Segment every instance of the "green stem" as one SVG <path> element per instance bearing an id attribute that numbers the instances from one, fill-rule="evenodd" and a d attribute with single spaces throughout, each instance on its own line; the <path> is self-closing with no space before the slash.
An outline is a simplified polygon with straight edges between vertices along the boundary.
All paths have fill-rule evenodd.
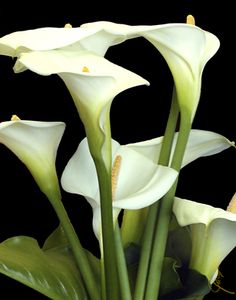
<path id="1" fill-rule="evenodd" d="M 134 296 L 134 300 L 143 300 L 145 292 L 146 281 L 149 265 L 149 260 L 150 260 L 153 236 L 158 211 L 159 201 L 152 205 L 149 209 L 148 214 L 144 235 L 144 239 L 142 245 L 141 257 L 140 258 L 137 277 L 136 282 Z M 173 91 L 171 105 L 168 119 L 165 132 L 163 139 L 161 151 L 158 163 L 164 165 L 168 165 L 171 151 L 171 148 L 174 136 L 179 115 L 178 103 L 177 101 L 176 90 L 174 86 Z"/>
<path id="2" fill-rule="evenodd" d="M 141 256 L 139 262 L 137 277 L 135 287 L 134 296 L 134 300 L 143 300 L 144 298 L 146 282 L 147 274 L 149 265 L 149 261 L 151 253 L 152 242 L 153 238 L 153 228 L 155 227 L 155 223 L 157 214 L 157 203 L 154 203 L 149 210 L 146 224 L 144 232 L 144 239 L 142 245 L 141 252 Z"/>
<path id="3" fill-rule="evenodd" d="M 101 219 L 102 223 L 102 237 L 104 264 L 104 268 L 105 284 L 106 292 L 105 292 L 107 300 L 113 299 L 118 300 L 119 295 L 118 290 L 118 285 L 116 257 L 116 252 L 114 236 L 113 214 L 112 207 L 112 199 L 111 176 L 111 172 L 108 171 L 103 161 L 95 160 L 97 171 L 100 190 Z"/>
<path id="4" fill-rule="evenodd" d="M 106 299 L 106 287 L 105 274 L 104 263 L 104 259 L 103 254 L 100 260 L 101 274 L 101 299 L 104 300 Z"/>
<path id="5" fill-rule="evenodd" d="M 102 241 L 99 243 L 102 245 L 101 250 L 101 265 L 102 269 L 101 272 L 102 276 L 101 277 L 102 297 L 104 300 L 108 300 L 112 299 L 117 300 L 119 296 L 116 257 L 116 253 L 114 237 L 113 212 L 112 203 L 112 185 L 111 181 L 112 165 L 112 158 L 110 120 L 110 108 L 108 105 L 100 115 L 94 128 L 86 128 L 86 135 L 87 135 L 90 152 L 93 158 L 96 168 L 99 186 L 101 217 Z M 102 127 L 100 122 L 102 118 Z M 98 123 L 100 127 L 97 127 Z"/>
<path id="6" fill-rule="evenodd" d="M 141 242 L 144 230 L 148 212 L 148 208 L 146 207 L 141 209 L 135 210 L 129 210 L 125 209 L 123 215 L 122 220 L 121 231 L 121 235 L 124 247 L 126 247 L 129 243 L 140 244 Z"/>
<path id="7" fill-rule="evenodd" d="M 179 109 L 177 99 L 176 91 L 175 86 L 173 89 L 171 106 L 167 123 L 163 139 L 160 155 L 158 159 L 158 163 L 164 165 L 164 166 L 168 166 L 170 158 L 171 150 L 174 136 L 179 116 Z"/>
<path id="8" fill-rule="evenodd" d="M 94 274 L 92 270 L 86 254 L 82 247 L 78 237 L 71 223 L 67 213 L 62 203 L 60 196 L 55 196 L 56 193 L 49 198 L 55 210 L 63 228 L 70 244 L 75 258 L 80 272 L 89 295 L 91 300 L 100 300 L 100 291 L 97 284 Z"/>
<path id="9" fill-rule="evenodd" d="M 146 289 L 145 300 L 156 300 L 158 296 L 160 286 L 161 274 L 167 239 L 168 235 L 168 231 L 171 215 L 173 202 L 176 190 L 178 178 L 175 183 L 165 196 L 161 199 L 160 204 L 160 210 L 157 221 L 156 226 L 151 258 L 150 262 L 150 266 Z M 175 170 L 180 171 L 183 158 L 185 151 L 186 146 L 191 128 L 191 121 L 183 116 L 182 115 L 180 124 L 180 128 L 176 145 L 174 152 L 173 158 L 171 163 L 171 167 Z"/>
<path id="10" fill-rule="evenodd" d="M 130 300 L 132 299 L 130 287 L 129 282 L 129 278 L 127 268 L 126 261 L 124 253 L 122 240 L 121 238 L 120 229 L 118 225 L 119 224 L 116 224 L 115 229 L 115 244 L 117 252 L 116 251 L 117 257 L 117 268 L 119 276 L 120 291 L 121 295 L 121 300 Z"/>

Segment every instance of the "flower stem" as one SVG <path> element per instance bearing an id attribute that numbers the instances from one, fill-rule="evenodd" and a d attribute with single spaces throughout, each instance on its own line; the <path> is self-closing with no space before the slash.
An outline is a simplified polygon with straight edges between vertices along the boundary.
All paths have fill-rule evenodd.
<path id="1" fill-rule="evenodd" d="M 150 263 L 150 267 L 147 281 L 145 299 L 148 300 L 157 300 L 160 286 L 161 275 L 163 262 L 168 234 L 169 223 L 171 217 L 172 207 L 177 185 L 178 179 L 176 179 L 175 183 L 167 193 L 160 201 L 160 209 L 157 220 L 154 239 L 153 243 L 152 252 Z M 180 122 L 180 128 L 176 145 L 174 152 L 173 158 L 170 166 L 175 170 L 180 171 L 181 166 L 186 146 L 191 128 L 191 122 L 188 117 L 186 119 L 182 114 Z"/>
<path id="2" fill-rule="evenodd" d="M 118 224 L 116 224 L 115 229 L 115 244 L 117 252 L 116 251 L 117 257 L 117 268 L 119 276 L 120 290 L 121 296 L 121 300 L 130 300 L 132 299 L 130 287 L 128 274 L 125 256 L 124 254 L 123 245 L 120 232 L 120 228 L 119 228 Z"/>
<path id="3" fill-rule="evenodd" d="M 110 108 L 108 107 L 103 113 L 103 122 L 102 131 L 99 124 L 99 131 L 96 127 L 90 130 L 86 130 L 90 152 L 92 156 L 96 169 L 99 187 L 101 215 L 101 226 L 102 236 L 101 243 L 102 247 L 101 252 L 101 274 L 102 300 L 119 300 L 119 286 L 117 273 L 116 254 L 114 235 L 113 213 L 112 200 L 112 154 L 110 122 Z"/>
<path id="4" fill-rule="evenodd" d="M 163 166 L 168 166 L 170 158 L 171 150 L 175 132 L 176 130 L 178 120 L 179 116 L 179 109 L 177 99 L 176 91 L 175 86 L 173 89 L 171 105 L 168 119 L 163 139 L 160 155 L 158 159 L 158 164 L 165 165 Z"/>
<path id="5" fill-rule="evenodd" d="M 92 270 L 86 254 L 73 227 L 59 195 L 55 195 L 59 193 L 53 193 L 49 199 L 52 204 L 64 230 L 68 240 L 70 244 L 76 261 L 80 272 L 89 295 L 91 300 L 100 300 L 100 291 L 97 284 L 94 274 Z"/>
<path id="6" fill-rule="evenodd" d="M 108 171 L 106 166 L 103 161 L 95 160 L 95 164 L 97 169 L 98 178 L 100 190 L 101 217 L 102 223 L 102 239 L 104 262 L 104 272 L 105 282 L 105 286 L 106 292 L 102 294 L 105 295 L 107 300 L 112 299 L 117 300 L 119 299 L 118 286 L 117 270 L 116 257 L 116 252 L 114 234 L 113 216 L 112 205 L 112 199 L 111 176 L 111 172 Z"/>
<path id="7" fill-rule="evenodd" d="M 141 257 L 140 258 L 137 277 L 136 282 L 134 296 L 134 300 L 140 300 L 144 299 L 146 280 L 149 266 L 149 262 L 151 254 L 153 235 L 157 217 L 159 201 L 152 205 L 149 209 L 148 214 L 144 235 L 144 239 L 142 245 Z M 168 165 L 173 140 L 179 115 L 179 111 L 178 106 L 175 86 L 173 89 L 170 111 L 166 127 L 165 133 L 163 139 L 161 151 L 159 159 L 159 163 L 166 166 Z"/>
<path id="8" fill-rule="evenodd" d="M 135 287 L 134 296 L 134 300 L 143 300 L 144 298 L 146 282 L 147 274 L 149 265 L 149 261 L 151 253 L 151 249 L 153 237 L 153 228 L 155 227 L 155 223 L 157 214 L 156 203 L 152 205 L 151 209 L 149 209 L 148 216 L 144 232 L 144 239 L 142 245 L 141 252 L 141 256 L 139 261 L 138 272 Z"/>

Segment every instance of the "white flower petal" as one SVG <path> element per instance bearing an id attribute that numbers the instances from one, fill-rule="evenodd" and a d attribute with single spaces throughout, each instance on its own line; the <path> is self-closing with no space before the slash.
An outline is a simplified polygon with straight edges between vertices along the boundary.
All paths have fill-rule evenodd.
<path id="1" fill-rule="evenodd" d="M 174 182 L 178 173 L 171 168 L 159 166 L 151 161 L 147 158 L 134 151 L 123 146 L 119 146 L 119 144 L 113 140 L 112 144 L 113 156 L 113 162 L 118 155 L 121 156 L 121 162 L 113 203 L 114 208 L 138 209 L 149 205 L 160 199 L 170 188 Z M 87 139 L 84 139 L 80 144 L 77 150 L 68 163 L 62 175 L 61 181 L 63 189 L 69 192 L 80 194 L 91 199 L 88 201 L 91 203 L 92 198 L 97 205 L 100 205 L 98 181 L 97 180 L 96 170 L 88 149 Z"/>
<path id="2" fill-rule="evenodd" d="M 55 164 L 57 149 L 65 128 L 65 124 L 62 122 L 47 122 L 29 121 L 20 120 L 16 121 L 0 122 L 0 142 L 10 149 L 28 168 L 41 189 L 45 193 L 52 188 L 58 189 L 57 175 L 56 173 Z"/>
<path id="3" fill-rule="evenodd" d="M 64 190 L 68 192 L 82 195 L 87 198 L 91 198 L 89 202 L 91 203 L 93 198 L 95 203 L 100 204 L 99 195 L 99 190 L 96 169 L 93 160 L 89 151 L 88 143 L 86 138 L 84 138 L 79 145 L 76 151 L 71 158 L 67 164 L 63 172 L 61 179 L 61 183 Z M 112 142 L 112 146 L 113 154 L 117 149 L 120 144 L 113 140 Z M 95 204 L 91 205 L 95 207 Z"/>
<path id="4" fill-rule="evenodd" d="M 236 214 L 226 211 L 220 208 L 216 208 L 210 205 L 200 203 L 176 197 L 174 203 L 173 207 L 173 211 L 177 218 L 178 222 L 181 226 L 186 226 L 192 224 L 201 223 L 206 225 L 208 227 L 213 220 L 221 218 L 222 219 L 226 219 L 230 221 L 236 221 Z"/>
<path id="5" fill-rule="evenodd" d="M 128 70 L 110 62 L 102 57 L 87 51 L 79 51 L 79 52 L 60 50 L 52 50 L 50 51 L 36 51 L 28 53 L 23 53 L 19 58 L 15 66 L 15 71 L 20 73 L 22 65 L 27 68 L 41 75 L 47 75 L 65 73 L 70 73 L 83 76 L 87 78 L 92 77 L 113 77 L 118 82 L 117 93 L 127 88 L 142 84 L 150 84 L 140 76 Z"/>
<path id="6" fill-rule="evenodd" d="M 86 134 L 89 139 L 90 147 L 94 149 L 99 149 L 97 144 L 97 139 L 100 138 L 100 142 L 104 137 L 105 127 L 109 125 L 109 118 L 103 118 L 109 115 L 110 106 L 114 97 L 118 94 L 127 89 L 144 84 L 149 85 L 148 82 L 138 75 L 130 71 L 112 63 L 102 57 L 86 51 L 77 52 L 60 50 L 53 50 L 51 51 L 37 51 L 21 54 L 15 65 L 15 71 L 19 72 L 27 68 L 42 75 L 58 74 L 64 81 L 71 94 L 86 130 Z M 97 146 L 90 146 L 94 141 Z"/>
<path id="7" fill-rule="evenodd" d="M 194 25 L 179 23 L 145 26 L 132 26 L 102 21 L 104 22 L 97 22 L 84 24 L 80 26 L 89 29 L 99 28 L 115 36 L 122 34 L 126 35 L 126 39 L 128 39 L 141 36 L 145 38 L 155 46 L 165 59 L 170 68 L 175 82 L 180 109 L 180 111 L 185 113 L 187 112 L 192 121 L 196 112 L 200 96 L 201 84 L 201 80 L 203 69 L 208 60 L 216 53 L 220 45 L 218 38 L 214 35 Z"/>
<path id="8" fill-rule="evenodd" d="M 64 28 L 44 27 L 46 28 L 41 28 L 29 30 L 13 32 L 0 38 L 0 54 L 5 55 L 11 56 L 15 56 L 21 52 L 38 51 L 57 49 L 72 45 L 76 49 L 76 45 L 80 50 L 81 48 L 79 42 L 83 39 L 90 36 L 95 34 L 98 30 L 95 28 L 91 29 L 73 28 Z"/>
<path id="9" fill-rule="evenodd" d="M 236 244 L 235 234 L 236 228 L 236 214 L 208 205 L 199 203 L 185 199 L 181 199 L 176 197 L 174 201 L 173 211 L 180 226 L 189 226 L 189 230 L 192 241 L 192 253 L 189 267 L 194 269 L 207 276 L 210 283 L 212 280 L 221 263 L 228 254 L 235 248 Z"/>
<path id="10" fill-rule="evenodd" d="M 100 250 L 103 251 L 102 242 L 102 227 L 101 214 L 101 210 L 100 206 L 95 206 L 93 209 L 93 217 L 92 224 L 94 233 L 99 242 L 100 246 Z M 113 219 L 114 225 L 116 221 L 120 212 L 120 209 L 116 208 L 113 208 Z M 101 254 L 101 258 L 103 256 L 102 252 Z"/>
<path id="11" fill-rule="evenodd" d="M 221 152 L 222 151 L 227 149 L 232 146 L 235 147 L 234 142 L 230 142 L 227 138 L 217 133 L 209 131 L 203 130 L 192 129 L 190 133 L 189 138 L 183 160 L 182 167 L 183 167 L 200 157 L 213 155 Z M 155 162 L 157 162 L 160 154 L 163 137 L 159 137 L 153 139 L 141 142 L 129 144 L 125 145 L 149 158 Z M 176 133 L 174 138 L 173 145 L 173 150 L 176 144 L 178 133 Z"/>
<path id="12" fill-rule="evenodd" d="M 177 25 L 174 25 L 170 27 L 165 27 L 143 33 L 143 36 L 153 44 L 158 49 L 165 59 L 171 70 L 175 82 L 180 111 L 188 114 L 192 121 L 195 115 L 200 98 L 201 80 L 203 69 L 208 60 L 216 53 L 220 45 L 218 38 L 212 34 L 192 25 L 184 24 Z"/>
<path id="13" fill-rule="evenodd" d="M 172 169 L 158 165 L 137 152 L 127 148 L 126 146 L 121 146 L 115 155 L 120 155 L 122 159 L 117 184 L 115 196 L 113 203 L 114 207 L 129 209 L 138 209 L 149 206 L 161 198 L 170 188 L 173 184 L 177 176 L 177 172 Z"/>

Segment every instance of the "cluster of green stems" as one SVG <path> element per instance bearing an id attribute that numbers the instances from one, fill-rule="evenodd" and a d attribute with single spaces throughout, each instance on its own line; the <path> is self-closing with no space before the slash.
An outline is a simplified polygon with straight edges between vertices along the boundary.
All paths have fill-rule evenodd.
<path id="1" fill-rule="evenodd" d="M 112 191 L 111 172 L 112 170 L 110 144 L 112 139 L 105 139 L 107 150 L 106 162 L 104 164 L 104 157 L 94 159 L 97 171 L 100 190 L 102 225 L 102 231 L 101 278 L 101 283 L 97 282 L 87 256 L 84 251 L 73 227 L 62 204 L 60 199 L 53 199 L 54 206 L 70 244 L 79 268 L 86 289 L 81 291 L 82 295 L 88 295 L 91 300 L 108 300 L 112 299 L 117 300 L 156 300 L 158 296 L 162 271 L 163 262 L 173 201 L 177 185 L 177 179 L 165 196 L 160 200 L 150 206 L 143 236 L 137 276 L 134 291 L 131 291 L 126 261 L 121 237 L 119 224 L 114 224 L 112 213 Z M 191 120 L 181 112 L 180 115 L 176 93 L 174 88 L 170 111 L 165 132 L 160 156 L 157 163 L 165 166 L 169 166 L 179 172 L 191 127 Z M 178 138 L 171 162 L 170 157 L 173 139 L 179 122 L 179 131 Z"/>
<path id="2" fill-rule="evenodd" d="M 135 300 L 156 300 L 159 292 L 161 276 L 170 219 L 171 218 L 172 206 L 178 179 L 173 185 L 166 195 L 163 198 L 152 205 L 149 210 L 144 232 L 138 269 L 135 288 L 132 293 L 129 284 L 128 274 L 118 223 L 114 230 L 112 215 L 111 194 L 102 192 L 102 190 L 107 188 L 107 182 L 112 177 L 108 174 L 107 181 L 102 181 L 100 185 L 101 191 L 101 202 L 102 224 L 104 255 L 105 280 L 106 300 L 110 299 Z M 182 161 L 191 127 L 191 121 L 188 117 L 188 114 L 184 115 L 184 112 L 179 113 L 178 103 L 175 89 L 174 87 L 171 106 L 163 141 L 162 147 L 158 163 L 165 166 L 169 166 L 179 172 L 180 170 Z M 172 160 L 170 162 L 170 157 L 174 135 L 179 121 L 180 125 L 178 137 Z"/>

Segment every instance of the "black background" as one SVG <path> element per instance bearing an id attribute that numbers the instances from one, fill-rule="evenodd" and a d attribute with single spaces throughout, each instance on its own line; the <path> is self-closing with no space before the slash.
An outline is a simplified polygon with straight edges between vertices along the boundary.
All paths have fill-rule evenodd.
<path id="1" fill-rule="evenodd" d="M 0 36 L 16 31 L 41 27 L 61 27 L 70 22 L 75 28 L 86 22 L 105 20 L 133 25 L 151 25 L 165 23 L 184 22 L 188 13 L 194 14 L 198 26 L 215 34 L 220 39 L 221 45 L 219 51 L 208 63 L 204 71 L 201 97 L 193 128 L 215 131 L 232 140 L 236 140 L 235 111 L 235 68 L 234 47 L 235 27 L 232 1 L 183 1 L 162 1 L 133 3 L 111 2 L 106 4 L 102 2 L 87 2 L 67 1 L 60 4 L 38 2 L 2 4 L 0 10 Z M 122 144 L 149 139 L 163 134 L 171 97 L 172 79 L 166 64 L 153 46 L 139 38 L 109 49 L 106 57 L 112 61 L 137 73 L 150 81 L 151 87 L 142 86 L 124 92 L 117 96 L 113 102 L 111 112 L 112 136 Z M 58 151 L 57 161 L 58 177 L 84 135 L 84 130 L 69 94 L 61 80 L 56 76 L 42 77 L 28 71 L 17 75 L 12 70 L 14 62 L 10 57 L 0 57 L 0 121 L 9 120 L 12 114 L 16 114 L 22 119 L 54 121 L 65 121 L 67 127 Z M 1 168 L 0 179 L 1 194 L 0 207 L 0 242 L 15 235 L 28 235 L 37 239 L 40 245 L 59 223 L 46 198 L 40 192 L 28 171 L 8 149 L 0 144 L 0 164 Z M 183 169 L 181 173 L 177 194 L 181 197 L 225 208 L 235 191 L 235 180 L 236 154 L 234 149 L 230 149 L 211 157 L 199 159 Z M 84 199 L 63 192 L 63 200 L 74 225 L 78 231 L 83 245 L 96 253 L 97 249 L 96 239 L 91 238 L 91 209 Z M 0 280 L 0 299 L 11 299 L 17 295 L 25 299 L 46 299 L 43 295 L 1 275 Z M 235 278 L 236 274 L 236 252 L 232 251 L 221 265 L 222 279 L 222 287 L 236 292 Z M 236 297 L 222 292 L 210 293 L 205 299 L 232 299 Z"/>

